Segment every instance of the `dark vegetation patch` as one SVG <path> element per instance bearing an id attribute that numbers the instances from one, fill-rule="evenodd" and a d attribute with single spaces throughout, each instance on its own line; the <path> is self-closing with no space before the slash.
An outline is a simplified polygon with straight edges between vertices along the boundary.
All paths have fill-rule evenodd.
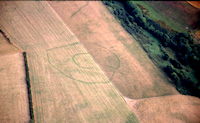
<path id="1" fill-rule="evenodd" d="M 28 90 L 29 103 L 30 111 L 31 121 L 30 119 L 29 123 L 34 123 L 34 118 L 33 103 L 32 99 L 31 86 L 29 73 L 29 69 L 28 65 L 27 56 L 26 52 L 23 52 L 25 65 L 26 75 L 26 79 Z"/>
<path id="2" fill-rule="evenodd" d="M 195 44 L 193 39 L 189 32 L 179 32 L 169 27 L 165 22 L 161 21 L 154 21 L 149 18 L 144 12 L 145 8 L 130 1 L 119 2 L 115 1 L 102 1 L 107 6 L 110 11 L 121 24 L 127 32 L 131 34 L 139 43 L 142 47 L 147 53 L 149 57 L 159 68 L 163 70 L 166 74 L 172 81 L 178 91 L 182 94 L 195 96 L 200 97 L 200 75 L 199 77 L 200 69 L 200 44 Z M 171 49 L 172 53 L 167 51 L 167 49 Z M 158 40 L 153 40 L 152 37 L 154 37 Z"/>
<path id="3" fill-rule="evenodd" d="M 10 40 L 5 33 L 6 32 L 3 32 L 0 28 L 0 33 L 4 34 L 3 35 L 9 43 L 11 43 Z"/>

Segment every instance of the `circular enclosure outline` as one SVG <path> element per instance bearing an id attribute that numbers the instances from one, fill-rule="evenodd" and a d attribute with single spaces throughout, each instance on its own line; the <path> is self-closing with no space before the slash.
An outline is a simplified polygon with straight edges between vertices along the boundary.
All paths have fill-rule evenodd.
<path id="1" fill-rule="evenodd" d="M 76 56 L 82 55 L 86 54 L 89 55 L 89 53 L 80 53 L 73 55 L 72 59 L 75 64 L 80 67 L 86 69 L 92 69 L 94 67 L 84 67 L 78 64 L 75 59 Z"/>
<path id="2" fill-rule="evenodd" d="M 109 78 L 108 81 L 102 82 L 88 82 L 73 78 L 74 77 L 69 76 L 63 72 L 51 63 L 50 59 L 49 58 L 49 51 L 61 48 L 75 45 L 80 44 L 79 42 L 76 42 L 68 45 L 67 45 L 59 47 L 57 47 L 50 49 L 46 50 L 47 52 L 47 59 L 51 66 L 57 70 L 62 74 L 68 77 L 68 78 L 72 78 L 70 79 L 74 80 L 87 84 L 92 84 L 101 83 L 105 84 L 110 82 Z M 74 56 L 73 54 L 72 58 Z"/>

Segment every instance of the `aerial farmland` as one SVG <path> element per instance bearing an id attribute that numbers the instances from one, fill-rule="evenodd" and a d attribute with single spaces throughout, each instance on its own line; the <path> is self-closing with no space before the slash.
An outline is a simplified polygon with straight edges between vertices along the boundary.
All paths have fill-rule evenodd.
<path id="1" fill-rule="evenodd" d="M 199 13 L 198 4 L 184 1 L 174 2 L 151 2 L 133 1 L 129 2 L 103 1 L 0 1 L 0 57 L 1 61 L 0 66 L 0 123 L 107 123 L 164 123 L 168 122 L 193 123 L 200 123 L 200 98 L 199 65 L 200 60 L 199 27 Z M 172 6 L 171 12 L 162 6 Z"/>

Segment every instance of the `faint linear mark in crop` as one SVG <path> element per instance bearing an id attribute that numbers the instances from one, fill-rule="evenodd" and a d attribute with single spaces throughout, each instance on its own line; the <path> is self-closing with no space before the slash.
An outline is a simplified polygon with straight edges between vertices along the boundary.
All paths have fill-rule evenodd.
<path id="1" fill-rule="evenodd" d="M 117 66 L 118 67 L 114 67 L 110 66 L 111 67 L 117 69 L 120 67 L 120 61 L 119 57 L 114 53 L 108 49 L 102 46 L 95 43 L 91 43 L 98 46 L 104 49 L 105 49 L 115 56 L 117 59 L 117 60 L 119 63 Z"/>
<path id="2" fill-rule="evenodd" d="M 88 5 L 89 4 L 89 0 L 86 4 L 81 7 L 75 12 L 71 15 L 70 19 L 80 11 L 82 10 L 80 9 L 82 9 Z"/>
<path id="3" fill-rule="evenodd" d="M 75 105 L 76 109 L 77 110 L 81 110 L 87 107 L 88 105 L 89 104 L 85 101 L 84 103 L 80 103 Z"/>
<path id="4" fill-rule="evenodd" d="M 117 59 L 118 64 L 117 67 L 107 66 L 109 65 L 105 65 L 103 66 L 108 67 L 114 69 L 116 69 L 112 72 L 114 73 L 112 75 L 110 79 L 111 81 L 116 71 L 117 69 L 118 71 L 118 69 L 120 66 L 120 60 L 118 56 L 114 53 L 108 49 L 102 46 L 95 43 L 90 43 L 96 45 L 104 49 L 105 49 L 115 56 Z"/>
<path id="5" fill-rule="evenodd" d="M 75 64 L 80 67 L 86 69 L 92 69 L 94 67 L 84 67 L 77 63 L 75 59 L 76 56 L 88 54 L 89 56 L 89 53 L 79 53 L 75 55 L 72 57 L 72 58 Z"/>
<path id="6" fill-rule="evenodd" d="M 70 49 L 72 45 L 73 46 L 74 46 L 78 44 L 82 45 L 78 42 L 74 43 L 71 44 L 67 45 L 66 45 L 59 47 L 57 47 L 50 49 L 47 50 L 47 57 L 48 61 L 52 67 L 53 67 L 57 70 L 62 74 L 66 76 L 67 76 L 67 77 L 80 82 L 88 84 L 103 83 L 108 83 L 111 81 L 109 80 L 105 80 L 98 82 L 99 81 L 91 82 L 90 81 L 88 82 L 84 80 L 80 80 L 84 78 L 78 78 L 78 79 L 73 77 L 71 74 L 72 73 L 76 72 L 76 74 L 88 74 L 86 75 L 91 76 L 96 75 L 102 77 L 103 74 L 104 76 L 104 74 L 100 72 L 100 74 L 98 71 L 94 73 L 89 73 L 92 71 L 87 71 L 85 70 L 92 69 L 94 68 L 92 67 L 83 67 L 79 65 L 74 61 L 74 57 L 85 54 L 89 54 L 85 52 L 82 52 L 82 54 L 79 50 L 80 53 L 75 53 L 74 55 L 70 56 L 72 61 L 73 61 L 74 65 L 75 63 L 76 65 L 77 66 L 71 69 L 68 69 L 69 68 L 65 66 L 67 68 L 63 68 L 64 66 L 62 68 L 60 68 L 50 60 L 50 56 L 49 55 L 51 54 L 52 50 L 63 48 L 65 49 L 63 50 Z M 68 59 L 67 62 L 70 62 Z M 73 66 L 68 66 L 71 67 Z M 67 73 L 66 72 L 67 69 Z M 65 62 L 66 64 L 66 61 Z M 63 69 L 65 70 L 62 70 Z"/>

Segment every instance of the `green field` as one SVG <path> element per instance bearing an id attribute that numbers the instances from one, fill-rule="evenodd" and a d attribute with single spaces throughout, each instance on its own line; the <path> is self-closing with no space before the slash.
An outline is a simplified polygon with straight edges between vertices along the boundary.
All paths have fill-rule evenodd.
<path id="1" fill-rule="evenodd" d="M 171 6 L 169 10 L 169 5 L 167 5 L 163 2 L 158 2 L 140 1 L 134 1 L 132 2 L 141 5 L 146 8 L 149 12 L 149 17 L 154 20 L 161 20 L 167 23 L 171 28 L 180 32 L 187 32 L 186 26 L 192 28 L 186 21 L 186 18 L 191 18 L 193 19 L 195 17 L 191 17 L 195 15 L 185 15 L 185 13 L 178 8 L 179 7 L 178 5 L 179 3 L 181 7 L 184 6 L 186 11 L 188 8 L 188 11 L 193 11 L 192 7 L 186 2 L 175 2 L 173 3 L 177 5 L 177 7 L 172 7 Z"/>

